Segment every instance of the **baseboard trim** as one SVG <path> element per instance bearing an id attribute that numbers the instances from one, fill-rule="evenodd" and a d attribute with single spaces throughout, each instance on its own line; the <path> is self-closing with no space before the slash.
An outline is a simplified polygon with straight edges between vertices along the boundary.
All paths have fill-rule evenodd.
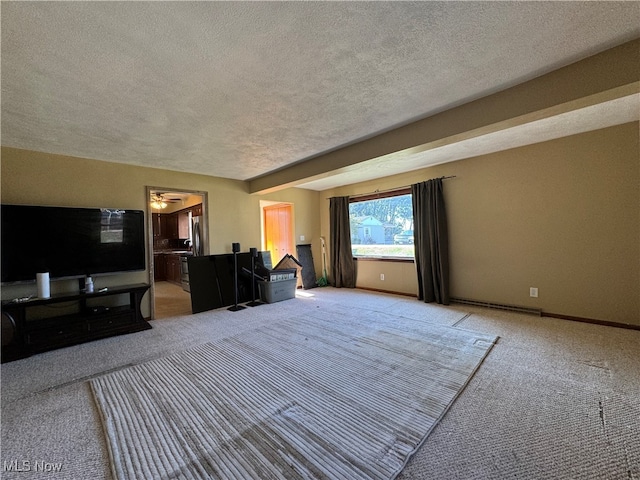
<path id="1" fill-rule="evenodd" d="M 400 292 L 388 290 L 379 289 L 368 287 L 357 286 L 356 288 L 358 289 L 375 292 L 382 293 L 397 295 L 406 296 L 414 298 L 417 298 L 417 294 L 413 293 Z"/>
<path id="2" fill-rule="evenodd" d="M 560 319 L 580 322 L 612 327 L 636 330 L 640 331 L 640 325 L 629 324 L 595 319 L 553 313 L 551 312 L 542 312 L 542 316 L 547 317 Z"/>
<path id="3" fill-rule="evenodd" d="M 455 303 L 480 307 L 492 309 L 509 311 L 517 313 L 520 313 L 538 316 L 542 316 L 542 311 L 539 309 L 522 306 L 507 304 L 502 304 L 494 302 L 488 302 L 469 299 L 451 297 L 451 303 Z"/>
<path id="4" fill-rule="evenodd" d="M 573 316 L 548 312 L 536 309 L 531 309 L 527 311 L 523 308 L 519 307 L 507 308 L 503 305 L 491 304 L 484 302 L 478 302 L 475 306 L 492 309 L 499 309 L 521 313 L 531 314 L 539 316 L 566 320 L 599 325 L 640 331 L 640 325 L 629 324 L 602 320 L 583 317 Z M 359 286 L 355 288 L 362 290 L 417 298 L 417 295 L 404 292 L 400 292 L 375 288 Z M 451 303 L 468 304 L 473 305 L 472 301 L 454 298 L 451 298 Z M 508 307 L 513 307 L 509 305 Z"/>

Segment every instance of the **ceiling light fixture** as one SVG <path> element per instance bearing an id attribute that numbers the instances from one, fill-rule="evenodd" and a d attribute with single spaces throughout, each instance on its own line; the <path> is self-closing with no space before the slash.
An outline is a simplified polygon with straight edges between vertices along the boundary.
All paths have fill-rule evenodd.
<path id="1" fill-rule="evenodd" d="M 167 207 L 167 203 L 164 200 L 161 194 L 155 194 L 153 195 L 152 196 L 152 200 L 150 204 L 152 208 L 157 209 L 163 209 Z"/>

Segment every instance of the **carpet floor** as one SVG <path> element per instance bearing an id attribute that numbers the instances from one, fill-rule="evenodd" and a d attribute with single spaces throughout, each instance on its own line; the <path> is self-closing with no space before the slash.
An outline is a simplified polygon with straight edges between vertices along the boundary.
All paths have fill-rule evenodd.
<path id="1" fill-rule="evenodd" d="M 446 326 L 435 325 L 381 314 L 372 319 L 298 318 L 281 321 L 232 338 L 227 338 L 90 380 L 103 420 L 116 479 L 160 478 L 291 479 L 394 479 L 463 388 L 497 338 Z"/>
<path id="2" fill-rule="evenodd" d="M 292 318 L 321 318 L 368 319 L 391 314 L 400 322 L 413 321 L 455 327 L 501 337 L 461 393 L 398 476 L 399 480 L 501 480 L 507 478 L 527 479 L 640 480 L 640 331 L 608 327 L 459 305 L 445 307 L 423 303 L 407 297 L 328 287 L 305 291 L 308 296 L 237 312 L 221 310 L 152 321 L 153 329 L 49 352 L 1 365 L 2 407 L 2 479 L 48 478 L 63 479 L 112 479 L 106 438 L 89 380 L 209 343 L 214 343 Z M 56 473 L 39 472 L 38 476 L 9 469 L 26 463 L 33 473 L 44 464 L 62 466 Z"/>

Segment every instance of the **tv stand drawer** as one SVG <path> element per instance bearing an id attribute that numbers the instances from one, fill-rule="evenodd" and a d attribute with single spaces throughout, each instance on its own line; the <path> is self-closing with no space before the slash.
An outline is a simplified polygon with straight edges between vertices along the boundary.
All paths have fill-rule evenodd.
<path id="1" fill-rule="evenodd" d="M 37 351 L 43 348 L 48 349 L 54 346 L 67 345 L 76 338 L 86 333 L 86 327 L 84 323 L 71 323 L 69 324 L 62 324 L 58 326 L 32 330 L 27 333 L 27 344 Z"/>
<path id="2" fill-rule="evenodd" d="M 130 327 L 136 323 L 133 312 L 124 312 L 113 315 L 101 315 L 93 317 L 88 320 L 88 330 L 90 333 L 103 332 L 122 329 L 122 327 Z"/>

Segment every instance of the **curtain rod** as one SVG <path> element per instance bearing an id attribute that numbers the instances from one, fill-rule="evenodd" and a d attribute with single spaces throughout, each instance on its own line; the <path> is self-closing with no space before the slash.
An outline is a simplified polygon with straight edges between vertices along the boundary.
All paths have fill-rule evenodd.
<path id="1" fill-rule="evenodd" d="M 354 195 L 350 195 L 349 198 L 355 198 L 390 192 L 397 190 L 400 190 L 411 187 L 411 185 L 407 185 L 383 190 L 377 190 L 373 192 L 358 194 Z M 456 175 L 452 175 L 450 176 L 437 177 L 442 180 L 454 178 L 457 176 Z"/>

